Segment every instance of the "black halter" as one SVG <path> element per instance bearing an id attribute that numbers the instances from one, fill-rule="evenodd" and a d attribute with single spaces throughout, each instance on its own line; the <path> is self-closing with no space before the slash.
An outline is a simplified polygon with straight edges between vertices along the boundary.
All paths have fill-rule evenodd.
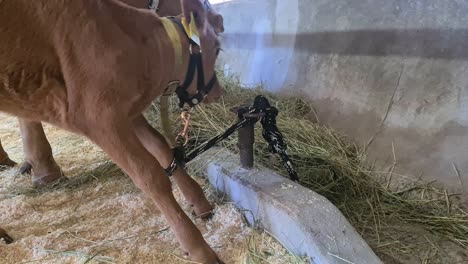
<path id="1" fill-rule="evenodd" d="M 180 20 L 175 17 L 167 17 L 170 19 L 177 25 L 180 27 L 189 41 L 190 49 L 190 58 L 187 72 L 186 77 L 184 82 L 176 88 L 175 93 L 177 94 L 179 101 L 179 107 L 182 108 L 186 104 L 192 107 L 200 103 L 206 97 L 213 87 L 217 80 L 216 72 L 205 86 L 204 69 L 203 71 L 202 52 L 194 53 L 192 47 L 195 46 L 199 47 L 199 45 L 192 40 L 187 34 Z M 195 71 L 197 71 L 197 93 L 191 97 L 188 92 L 187 91 L 195 76 Z"/>
<path id="2" fill-rule="evenodd" d="M 200 103 L 206 97 L 213 87 L 217 80 L 216 72 L 214 73 L 208 84 L 205 85 L 204 73 L 203 66 L 201 50 L 200 53 L 192 53 L 192 47 L 195 46 L 199 47 L 199 45 L 192 40 L 187 34 L 180 20 L 173 16 L 167 17 L 181 28 L 185 35 L 189 41 L 190 49 L 190 57 L 189 64 L 185 80 L 183 84 L 178 86 L 175 91 L 178 97 L 179 101 L 179 107 L 182 108 L 186 104 L 192 107 Z M 197 93 L 191 97 L 187 91 L 195 76 L 195 71 L 197 71 Z M 158 7 L 155 4 L 154 0 L 148 0 L 148 9 L 152 9 L 158 11 Z M 203 4 L 207 11 L 211 9 L 211 5 L 208 0 L 205 0 Z"/>

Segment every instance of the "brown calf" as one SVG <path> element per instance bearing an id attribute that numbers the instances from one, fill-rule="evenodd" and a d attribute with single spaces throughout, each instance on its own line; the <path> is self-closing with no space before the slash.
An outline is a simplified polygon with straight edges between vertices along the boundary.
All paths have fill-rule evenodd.
<path id="1" fill-rule="evenodd" d="M 63 175 L 59 166 L 56 162 L 53 156 L 51 147 L 46 137 L 41 123 L 25 119 L 18 118 L 20 126 L 24 154 L 25 160 L 20 169 L 21 174 L 32 172 L 32 182 L 33 186 L 38 187 L 46 185 L 61 179 Z M 152 5 L 160 16 L 176 16 L 182 12 L 180 1 L 176 0 L 119 0 L 125 3 L 136 8 L 147 9 Z M 17 164 L 9 158 L 2 146 L 0 141 L 0 170 L 7 167 L 12 167 Z M 224 32 L 222 16 L 211 9 L 207 13 L 209 21 L 213 24 L 219 25 L 219 31 Z"/>
<path id="2" fill-rule="evenodd" d="M 172 161 L 172 151 L 163 137 L 148 124 L 142 114 L 155 98 L 163 94 L 168 83 L 176 80 L 183 81 L 191 58 L 197 55 L 201 56 L 204 82 L 201 87 L 197 86 L 197 77 L 187 88 L 188 95 L 195 95 L 198 88 L 206 88 L 207 83 L 213 84 L 211 91 L 204 99 L 207 104 L 222 95 L 222 88 L 213 77 L 215 61 L 220 48 L 216 33 L 221 31 L 222 25 L 215 24 L 220 18 L 211 19 L 200 0 L 180 0 L 186 18 L 193 11 L 203 51 L 189 42 L 182 28 L 175 25 L 183 49 L 177 51 L 167 32 L 164 20 L 152 12 L 131 7 L 115 0 L 102 0 L 98 1 L 82 0 L 69 1 L 59 0 L 16 0 L 0 2 L 0 32 L 2 39 L 0 46 L 0 111 L 9 113 L 29 122 L 46 122 L 87 137 L 105 151 L 115 163 L 127 173 L 141 190 L 150 197 L 165 216 L 176 236 L 182 249 L 186 251 L 192 260 L 203 263 L 219 263 L 217 256 L 205 241 L 200 232 L 173 198 L 170 182 L 163 171 Z M 183 169 L 177 169 L 173 176 L 187 200 L 192 203 L 197 214 L 204 214 L 212 209 L 198 184 L 189 177 Z M 180 51 L 182 56 L 181 67 L 176 66 L 176 55 Z"/>

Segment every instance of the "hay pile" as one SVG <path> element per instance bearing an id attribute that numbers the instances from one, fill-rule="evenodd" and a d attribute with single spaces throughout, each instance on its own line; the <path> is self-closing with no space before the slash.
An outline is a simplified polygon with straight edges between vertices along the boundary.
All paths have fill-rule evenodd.
<path id="1" fill-rule="evenodd" d="M 311 189 L 326 197 L 337 206 L 380 257 L 387 263 L 468 263 L 468 213 L 457 204 L 457 197 L 444 190 L 434 187 L 429 183 L 394 174 L 392 169 L 387 172 L 378 172 L 366 163 L 366 153 L 361 148 L 350 142 L 347 138 L 333 130 L 311 121 L 314 116 L 313 110 L 301 98 L 277 98 L 263 91 L 258 87 L 254 89 L 243 89 L 235 79 L 224 77 L 226 95 L 221 103 L 198 108 L 192 115 L 190 147 L 192 147 L 222 132 L 235 121 L 235 117 L 229 109 L 244 104 L 251 105 L 254 97 L 259 94 L 266 95 L 279 110 L 278 125 L 286 139 L 289 153 L 295 162 L 302 185 Z M 279 162 L 271 157 L 266 144 L 261 136 L 261 128 L 257 125 L 256 134 L 256 156 L 257 162 L 287 175 Z M 234 135 L 221 144 L 232 151 L 237 151 L 236 142 L 238 136 Z M 158 126 L 158 114 L 156 107 L 148 112 L 148 117 Z M 173 120 L 178 118 L 179 112 L 173 99 L 172 112 Z M 174 132 L 178 131 L 182 126 L 175 126 Z"/>
<path id="2" fill-rule="evenodd" d="M 57 185 L 38 190 L 30 188 L 30 177 L 17 174 L 18 167 L 0 172 L 0 225 L 17 241 L 9 246 L 0 242 L 0 264 L 37 263 L 161 263 L 167 264 L 187 263 L 178 247 L 176 240 L 163 217 L 148 198 L 135 188 L 130 179 L 116 167 L 100 149 L 87 140 L 59 129 L 46 125 L 45 130 L 53 148 L 56 159 L 70 180 Z M 214 217 L 209 222 L 193 219 L 207 241 L 219 254 L 226 263 L 245 263 L 246 258 L 252 259 L 248 263 L 306 263 L 293 256 L 270 236 L 247 226 L 241 214 L 234 205 L 219 199 L 206 181 L 199 177 L 194 177 L 202 186 L 210 201 L 217 205 Z M 15 161 L 22 160 L 22 146 L 16 119 L 0 114 L 0 137 L 6 150 Z M 178 189 L 174 187 L 174 195 L 186 212 L 191 212 Z"/>

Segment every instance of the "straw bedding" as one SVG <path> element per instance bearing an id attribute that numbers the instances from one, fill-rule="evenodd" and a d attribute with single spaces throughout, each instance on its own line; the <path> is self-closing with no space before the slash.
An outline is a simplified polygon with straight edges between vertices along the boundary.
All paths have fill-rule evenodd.
<path id="1" fill-rule="evenodd" d="M 279 98 L 265 92 L 260 87 L 245 89 L 233 77 L 223 77 L 226 93 L 221 103 L 198 108 L 192 115 L 190 148 L 222 132 L 236 120 L 230 109 L 242 105 L 251 105 L 255 96 L 259 94 L 266 95 L 270 102 L 279 109 L 278 126 L 286 138 L 289 153 L 295 162 L 302 185 L 315 191 L 324 196 L 337 206 L 385 263 L 468 263 L 468 214 L 460 204 L 457 196 L 423 181 L 401 175 L 395 175 L 392 169 L 381 172 L 367 163 L 364 148 L 353 143 L 343 135 L 312 120 L 316 119 L 313 110 L 308 103 L 297 97 Z M 277 158 L 271 155 L 261 135 L 261 125 L 256 127 L 256 146 L 255 155 L 257 162 L 287 175 Z M 237 151 L 237 137 L 235 135 L 221 144 L 232 151 Z M 156 107 L 148 111 L 148 117 L 157 127 L 158 123 L 158 112 Z M 172 120 L 177 119 L 179 112 L 174 104 L 172 108 Z M 182 127 L 177 125 L 174 132 Z"/>

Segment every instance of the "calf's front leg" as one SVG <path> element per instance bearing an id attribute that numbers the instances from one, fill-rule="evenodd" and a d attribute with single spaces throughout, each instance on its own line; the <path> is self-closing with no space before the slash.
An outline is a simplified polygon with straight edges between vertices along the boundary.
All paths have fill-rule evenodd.
<path id="1" fill-rule="evenodd" d="M 188 253 L 192 261 L 210 264 L 221 263 L 214 252 L 205 241 L 201 233 L 179 205 L 173 195 L 170 182 L 156 158 L 146 149 L 136 134 L 132 121 L 123 119 L 122 116 L 114 113 L 104 116 L 100 114 L 101 120 L 106 120 L 106 123 L 94 121 L 88 122 L 86 126 L 92 129 L 85 129 L 81 132 L 93 141 L 105 151 L 115 163 L 129 175 L 137 187 L 150 197 L 165 217 L 178 240 L 182 249 Z"/>
<path id="2" fill-rule="evenodd" d="M 164 168 L 168 167 L 172 161 L 173 157 L 173 151 L 168 144 L 165 138 L 149 124 L 143 115 L 139 115 L 133 122 L 136 133 L 138 137 L 145 147 L 159 162 Z M 207 219 L 211 216 L 213 208 L 208 201 L 205 196 L 202 189 L 198 183 L 189 176 L 185 169 L 181 168 L 177 168 L 173 173 L 173 177 L 177 185 L 188 202 L 193 207 L 195 215 L 203 219 Z"/>
<path id="3" fill-rule="evenodd" d="M 19 119 L 24 155 L 25 160 L 20 170 L 22 174 L 32 169 L 32 182 L 33 186 L 38 187 L 44 186 L 54 182 L 62 178 L 63 176 L 61 169 L 55 160 L 52 153 L 52 149 L 46 137 L 41 123 L 23 119 Z"/>
<path id="4" fill-rule="evenodd" d="M 7 244 L 13 243 L 13 239 L 6 233 L 6 231 L 1 228 L 0 229 L 0 240 L 2 240 Z"/>
<path id="5" fill-rule="evenodd" d="M 16 162 L 15 162 L 11 160 L 6 152 L 3 147 L 0 140 L 0 171 L 10 167 L 12 167 L 16 165 Z"/>

